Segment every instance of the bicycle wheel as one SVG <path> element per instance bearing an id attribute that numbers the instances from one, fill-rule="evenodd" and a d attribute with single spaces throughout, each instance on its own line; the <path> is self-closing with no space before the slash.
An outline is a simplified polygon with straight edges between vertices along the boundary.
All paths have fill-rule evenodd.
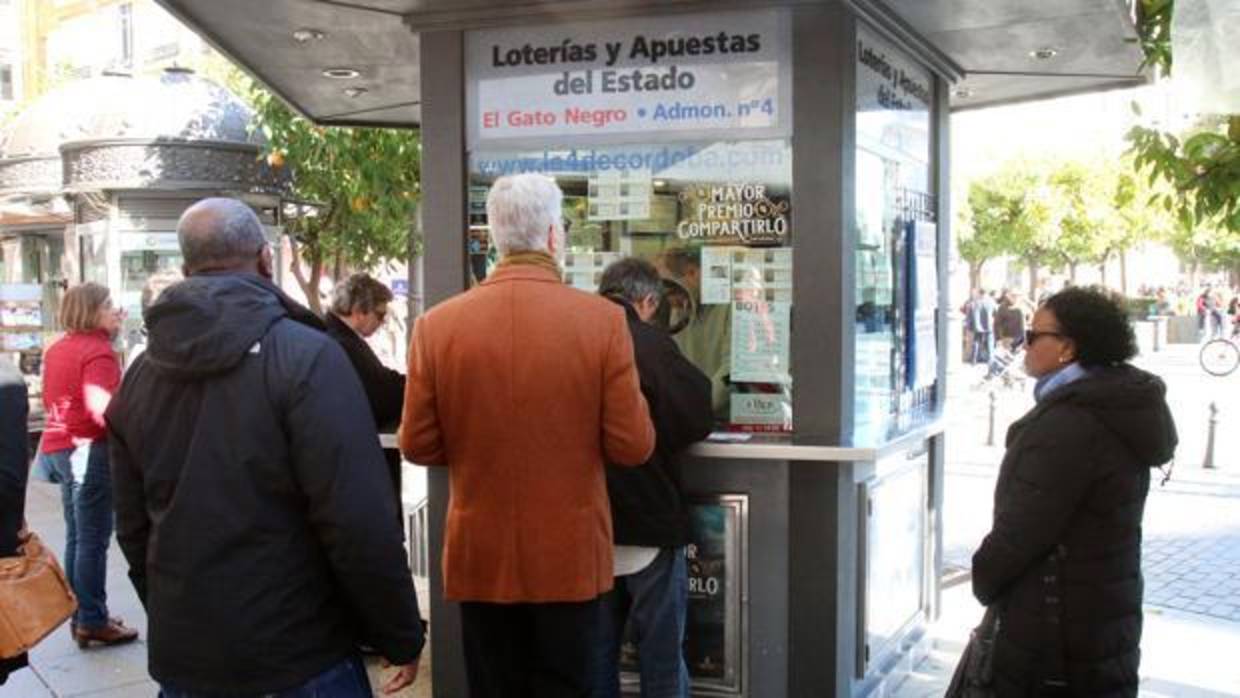
<path id="1" fill-rule="evenodd" d="M 1200 349 L 1199 360 L 1202 367 L 1207 373 L 1216 376 L 1225 376 L 1233 372 L 1240 364 L 1240 349 L 1237 345 L 1226 339 L 1216 339 L 1208 342 Z"/>

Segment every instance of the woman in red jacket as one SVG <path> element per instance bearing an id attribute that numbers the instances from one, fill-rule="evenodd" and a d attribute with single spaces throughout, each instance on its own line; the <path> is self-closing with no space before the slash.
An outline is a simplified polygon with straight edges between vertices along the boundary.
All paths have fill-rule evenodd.
<path id="1" fill-rule="evenodd" d="M 61 486 L 66 528 L 64 568 L 80 604 L 71 625 L 74 638 L 83 649 L 96 642 L 106 645 L 127 643 L 137 639 L 137 631 L 108 616 L 105 589 L 107 551 L 113 529 L 112 488 L 108 462 L 104 412 L 121 379 L 120 364 L 110 345 L 121 325 L 121 312 L 113 307 L 108 290 L 97 283 L 84 283 L 67 291 L 62 302 L 59 319 L 67 334 L 48 348 L 44 362 L 43 394 L 46 422 L 39 453 L 40 469 Z"/>

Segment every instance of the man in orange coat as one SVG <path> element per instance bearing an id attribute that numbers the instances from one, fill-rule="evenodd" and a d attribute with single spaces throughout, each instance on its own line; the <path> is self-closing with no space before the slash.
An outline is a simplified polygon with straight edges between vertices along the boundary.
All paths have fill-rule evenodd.
<path id="1" fill-rule="evenodd" d="M 488 195 L 487 210 L 492 236 L 502 258 L 496 270 L 479 286 L 436 307 L 416 321 L 411 344 L 400 444 L 404 456 L 414 463 L 449 467 L 451 496 L 447 516 L 443 561 L 445 598 L 461 602 L 462 635 L 471 696 L 585 697 L 591 692 L 599 597 L 613 585 L 612 530 L 603 463 L 638 465 L 649 458 L 656 440 L 635 367 L 634 349 L 622 309 L 602 298 L 564 285 L 559 266 L 565 247 L 559 188 L 547 176 L 524 174 L 497 179 Z"/>

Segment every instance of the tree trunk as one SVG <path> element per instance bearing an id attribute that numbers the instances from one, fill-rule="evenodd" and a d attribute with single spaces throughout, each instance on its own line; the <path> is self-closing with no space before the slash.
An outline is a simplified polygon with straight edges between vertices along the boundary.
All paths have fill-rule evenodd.
<path id="1" fill-rule="evenodd" d="M 307 305 L 314 313 L 322 315 L 322 307 L 318 290 L 323 271 L 322 256 L 313 250 L 305 259 L 305 264 L 309 266 L 309 274 L 303 266 L 303 252 L 301 248 L 302 244 L 290 236 L 291 270 L 306 299 Z"/>
<path id="2" fill-rule="evenodd" d="M 1103 261 L 1099 263 L 1099 269 L 1101 280 L 1101 285 L 1104 287 L 1109 287 L 1108 280 L 1108 264 L 1106 258 Z"/>
<path id="3" fill-rule="evenodd" d="M 1038 286 L 1039 266 L 1036 260 L 1028 259 L 1027 263 L 1029 270 L 1029 298 L 1035 305 L 1038 301 Z"/>
<path id="4" fill-rule="evenodd" d="M 1127 268 L 1127 250 L 1121 249 L 1119 252 L 1120 276 L 1121 292 L 1126 297 L 1129 293 L 1129 288 Z"/>
<path id="5" fill-rule="evenodd" d="M 1070 261 L 1067 266 L 1069 270 L 1069 280 L 1072 285 L 1076 285 L 1077 279 L 1077 275 L 1078 263 L 1074 261 Z"/>
<path id="6" fill-rule="evenodd" d="M 984 263 L 984 260 L 975 262 L 972 261 L 968 262 L 969 266 L 969 280 L 970 292 L 981 287 L 981 276 Z"/>

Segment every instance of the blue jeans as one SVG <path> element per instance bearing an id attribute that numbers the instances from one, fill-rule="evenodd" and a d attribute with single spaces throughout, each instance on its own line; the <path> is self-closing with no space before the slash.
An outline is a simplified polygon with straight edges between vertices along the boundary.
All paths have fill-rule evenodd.
<path id="1" fill-rule="evenodd" d="M 684 547 L 662 548 L 654 561 L 640 572 L 615 578 L 615 587 L 601 598 L 595 698 L 620 698 L 618 660 L 627 620 L 638 647 L 642 698 L 687 698 L 689 694 L 689 676 L 683 652 L 688 596 L 687 564 Z"/>
<path id="2" fill-rule="evenodd" d="M 102 629 L 108 622 L 106 589 L 107 553 L 114 525 L 111 481 L 106 439 L 101 439 L 76 449 L 72 448 L 39 455 L 39 466 L 50 481 L 60 484 L 66 529 L 66 542 L 63 558 L 64 570 L 80 605 L 73 619 L 77 626 L 86 629 Z"/>
<path id="3" fill-rule="evenodd" d="M 299 686 L 281 691 L 261 694 L 262 698 L 372 698 L 372 690 L 363 661 L 359 656 L 352 656 L 332 666 Z M 187 691 L 163 683 L 158 698 L 261 698 L 258 695 L 251 696 L 231 693 L 224 694 Z"/>

